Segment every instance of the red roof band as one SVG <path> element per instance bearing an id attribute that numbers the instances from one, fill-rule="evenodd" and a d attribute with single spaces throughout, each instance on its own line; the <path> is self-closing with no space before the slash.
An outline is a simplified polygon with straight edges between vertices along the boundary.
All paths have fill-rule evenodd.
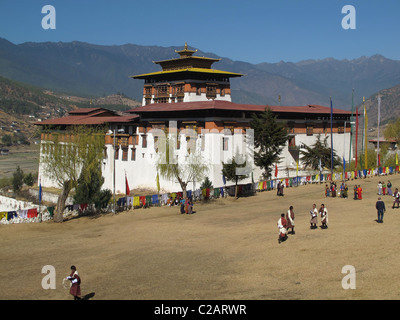
<path id="1" fill-rule="evenodd" d="M 272 106 L 262 105 L 240 104 L 222 100 L 212 100 L 210 101 L 184 102 L 172 103 L 163 103 L 151 104 L 131 109 L 126 112 L 131 113 L 139 113 L 137 114 L 148 112 L 176 112 L 183 111 L 206 110 L 225 110 L 240 111 L 259 112 L 263 112 L 266 108 L 270 108 L 273 112 L 286 113 L 302 113 L 325 114 L 330 114 L 330 107 L 327 107 L 318 105 L 296 106 Z M 347 111 L 339 109 L 333 108 L 333 114 L 351 114 L 351 111 Z"/>
<path id="2" fill-rule="evenodd" d="M 38 125 L 92 125 L 110 123 L 128 123 L 138 119 L 140 114 L 150 112 L 179 112 L 188 111 L 219 110 L 243 111 L 252 112 L 263 112 L 266 108 L 270 108 L 273 112 L 280 113 L 322 114 L 326 115 L 331 113 L 330 107 L 317 105 L 295 106 L 273 106 L 261 105 L 239 104 L 228 101 L 218 100 L 213 100 L 209 101 L 188 102 L 170 103 L 160 103 L 137 107 L 127 111 L 128 114 L 121 115 L 116 112 L 102 108 L 83 108 L 71 111 L 68 116 L 60 118 L 52 119 L 34 123 Z M 352 111 L 348 111 L 335 108 L 332 110 L 333 114 L 350 115 Z"/>

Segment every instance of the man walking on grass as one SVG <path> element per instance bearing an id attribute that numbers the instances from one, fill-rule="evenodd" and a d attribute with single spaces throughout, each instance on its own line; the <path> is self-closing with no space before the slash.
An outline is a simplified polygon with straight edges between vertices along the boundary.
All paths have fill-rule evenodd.
<path id="1" fill-rule="evenodd" d="M 376 202 L 376 206 L 378 218 L 377 222 L 379 223 L 383 223 L 383 217 L 385 210 L 385 204 L 381 199 L 381 197 L 378 197 L 378 201 Z"/>

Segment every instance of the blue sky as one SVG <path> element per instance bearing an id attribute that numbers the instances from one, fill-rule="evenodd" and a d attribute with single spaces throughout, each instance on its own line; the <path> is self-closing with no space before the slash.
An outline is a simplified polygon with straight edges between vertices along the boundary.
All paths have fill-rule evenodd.
<path id="1" fill-rule="evenodd" d="M 95 44 L 116 45 L 131 43 L 140 45 L 183 46 L 185 42 L 203 51 L 215 53 L 219 56 L 252 63 L 286 61 L 295 62 L 308 59 L 322 59 L 330 57 L 338 59 L 350 59 L 377 54 L 381 54 L 388 58 L 400 60 L 400 1 L 396 0 L 231 0 L 201 0 L 197 1 L 167 0 L 119 0 L 115 1 L 95 0 L 0 0 L 0 36 L 16 44 L 27 42 L 62 42 L 81 41 Z M 56 10 L 56 29 L 43 30 L 41 23 L 44 16 L 41 12 L 44 5 L 53 5 Z M 356 29 L 346 30 L 342 28 L 342 19 L 347 15 L 341 13 L 344 5 L 353 5 L 356 11 Z"/>

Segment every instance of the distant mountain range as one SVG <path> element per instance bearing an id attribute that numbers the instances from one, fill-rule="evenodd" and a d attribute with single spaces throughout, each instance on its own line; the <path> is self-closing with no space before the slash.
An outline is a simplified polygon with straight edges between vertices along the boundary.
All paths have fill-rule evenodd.
<path id="1" fill-rule="evenodd" d="M 382 97 L 381 98 L 380 113 L 380 126 L 384 127 L 389 121 L 394 120 L 400 116 L 400 85 L 382 90 L 371 96 L 365 101 L 365 107 L 367 112 L 368 120 L 368 127 L 377 127 L 378 123 L 378 96 Z M 363 107 L 361 104 L 359 107 L 359 112 L 363 115 Z M 381 136 L 383 136 L 382 133 L 381 131 Z"/>
<path id="2" fill-rule="evenodd" d="M 10 135 L 16 143 L 22 137 L 28 141 L 33 142 L 39 138 L 39 133 L 34 123 L 42 120 L 61 117 L 67 114 L 70 110 L 85 107 L 102 107 L 118 111 L 125 111 L 141 104 L 136 101 L 120 95 L 113 95 L 92 99 L 51 92 L 44 89 L 5 78 L 0 76 L 0 136 Z"/>
<path id="3" fill-rule="evenodd" d="M 143 86 L 143 80 L 134 80 L 129 76 L 161 70 L 153 61 L 178 57 L 174 50 L 184 47 L 141 46 L 132 44 L 108 46 L 77 42 L 64 43 L 58 42 L 33 43 L 29 42 L 17 45 L 0 38 L 0 75 L 4 77 L 51 90 L 89 98 L 121 93 L 130 98 L 141 101 Z M 287 62 L 254 64 L 223 58 L 212 66 L 217 69 L 246 74 L 243 77 L 231 80 L 232 96 L 234 102 L 241 103 L 278 105 L 280 95 L 282 105 L 296 105 L 319 104 L 328 106 L 331 96 L 335 108 L 350 110 L 352 106 L 352 89 L 355 89 L 354 105 L 361 104 L 363 95 L 367 98 L 382 90 L 394 87 L 400 84 L 400 61 L 391 60 L 379 55 L 369 57 L 362 57 L 352 60 L 338 60 L 331 58 L 320 60 L 308 60 L 295 63 Z M 199 50 L 195 55 L 216 58 L 222 58 L 212 53 L 206 53 Z"/>

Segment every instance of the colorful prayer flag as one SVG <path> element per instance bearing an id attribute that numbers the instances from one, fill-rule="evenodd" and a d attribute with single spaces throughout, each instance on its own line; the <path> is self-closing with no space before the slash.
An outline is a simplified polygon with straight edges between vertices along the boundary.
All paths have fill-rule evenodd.
<path id="1" fill-rule="evenodd" d="M 42 200 L 42 190 L 41 181 L 40 179 L 39 188 L 39 204 Z"/>
<path id="2" fill-rule="evenodd" d="M 330 97 L 330 117 L 331 141 L 331 174 L 333 171 L 333 107 L 332 100 Z"/>
<path id="3" fill-rule="evenodd" d="M 130 193 L 130 189 L 128 183 L 127 176 L 126 179 L 126 195 L 129 195 Z"/>
<path id="4" fill-rule="evenodd" d="M 358 119 L 358 107 L 356 107 L 356 127 L 355 144 L 355 170 L 357 170 L 358 154 L 358 128 L 359 124 Z"/>
<path id="5" fill-rule="evenodd" d="M 364 141 L 365 149 L 365 169 L 367 169 L 368 163 L 367 148 L 368 140 L 367 135 L 368 121 L 367 110 L 366 112 L 365 102 L 364 104 L 364 120 L 365 132 L 364 136 L 365 142 Z M 364 100 L 365 101 L 365 97 Z M 379 140 L 379 137 L 378 138 Z"/>
<path id="6" fill-rule="evenodd" d="M 159 191 L 160 193 L 160 188 L 159 177 L 159 173 L 157 172 L 156 182 L 157 186 L 158 193 Z"/>

